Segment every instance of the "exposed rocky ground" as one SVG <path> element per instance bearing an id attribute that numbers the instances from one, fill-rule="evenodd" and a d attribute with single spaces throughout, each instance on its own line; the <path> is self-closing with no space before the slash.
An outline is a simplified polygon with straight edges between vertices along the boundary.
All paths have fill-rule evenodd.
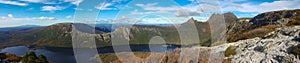
<path id="1" fill-rule="evenodd" d="M 276 31 L 272 32 L 268 35 L 266 35 L 270 37 L 263 39 L 265 38 L 256 38 L 238 41 L 235 46 L 237 46 L 236 51 L 237 52 L 236 55 L 235 55 L 228 57 L 228 59 L 232 59 L 232 62 L 235 63 L 241 63 L 239 62 L 246 63 L 250 63 L 248 62 L 257 63 L 299 63 L 300 61 L 300 59 L 294 55 L 288 53 L 292 50 L 290 48 L 299 44 L 300 44 L 299 40 L 300 28 L 299 26 L 292 26 L 294 27 L 278 28 Z"/>

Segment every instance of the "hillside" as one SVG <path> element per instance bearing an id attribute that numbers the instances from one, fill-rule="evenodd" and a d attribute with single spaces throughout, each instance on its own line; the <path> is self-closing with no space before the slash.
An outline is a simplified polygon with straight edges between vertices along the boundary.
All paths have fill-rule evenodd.
<path id="1" fill-rule="evenodd" d="M 287 10 L 275 11 L 263 13 L 256 16 L 249 21 L 240 21 L 234 24 L 230 25 L 229 26 L 227 32 L 226 31 L 227 37 L 229 42 L 232 42 L 245 39 L 257 37 L 262 37 L 266 34 L 275 30 L 275 28 L 282 27 L 298 25 L 300 24 L 300 10 L 298 9 L 294 10 Z"/>
<path id="2" fill-rule="evenodd" d="M 0 32 L 4 35 L 1 36 L 3 40 L 0 41 L 0 43 L 4 44 L 6 45 L 1 45 L 2 47 L 9 46 L 18 45 L 22 45 L 31 46 L 29 45 L 36 46 L 41 46 L 46 47 L 44 46 L 62 47 L 72 47 L 72 40 L 71 36 L 72 28 L 73 23 L 58 23 L 60 24 L 55 24 L 50 26 L 38 28 L 31 29 L 19 31 L 12 31 Z M 74 23 L 77 25 L 88 27 L 92 28 L 91 27 L 85 24 Z M 98 31 L 100 30 L 95 30 L 95 34 L 102 34 L 106 32 Z M 83 31 L 81 32 L 85 32 L 87 33 L 89 32 Z"/>
<path id="3" fill-rule="evenodd" d="M 166 44 L 170 44 L 181 45 L 181 43 L 180 37 L 178 32 L 178 28 L 176 28 L 176 26 L 183 27 L 181 26 L 186 26 L 195 25 L 196 32 L 194 32 L 199 34 L 194 36 L 199 36 L 200 41 L 192 40 L 187 40 L 188 42 L 182 42 L 183 44 L 190 45 L 195 45 L 210 46 L 212 42 L 211 37 L 211 32 L 209 22 L 217 22 L 212 19 L 218 19 L 216 18 L 225 16 L 224 17 L 226 25 L 236 22 L 237 18 L 233 13 L 226 13 L 224 14 L 214 14 L 214 16 L 219 16 L 217 17 L 212 17 L 211 16 L 210 21 L 206 22 L 200 22 L 192 18 L 188 20 L 186 21 L 188 22 L 178 25 L 170 26 L 166 26 L 144 25 L 134 25 L 130 27 L 127 26 L 119 27 L 115 29 L 103 26 L 101 26 L 95 27 L 95 33 L 91 31 L 86 31 L 94 28 L 90 26 L 85 24 L 75 23 L 60 23 L 44 27 L 33 28 L 18 30 L 4 31 L 0 31 L 1 36 L 0 37 L 0 43 L 6 45 L 1 45 L 1 47 L 20 45 L 32 46 L 51 47 L 72 47 L 72 39 L 71 37 L 73 25 L 79 26 L 77 27 L 81 32 L 94 34 L 96 41 L 98 47 L 111 46 L 111 34 L 114 33 L 122 33 L 125 31 L 130 30 L 130 32 L 126 33 L 125 32 L 126 37 L 124 38 L 128 39 L 129 43 L 132 44 L 149 44 L 149 40 L 155 36 L 159 36 L 163 38 L 166 42 Z M 193 43 L 189 43 L 189 42 L 195 42 Z M 79 28 L 82 27 L 84 28 Z M 195 34 L 190 34 L 193 35 Z"/>
<path id="4" fill-rule="evenodd" d="M 124 58 L 118 58 L 113 54 L 102 54 L 96 55 L 93 59 L 97 61 L 100 57 L 105 62 L 116 63 L 125 62 L 132 63 L 136 62 L 141 63 L 147 63 L 151 62 L 158 63 L 212 63 L 299 63 L 300 61 L 299 57 L 300 53 L 299 54 L 300 48 L 300 27 L 298 23 L 300 20 L 298 19 L 300 14 L 299 15 L 300 10 L 284 10 L 280 11 L 276 11 L 264 13 L 258 15 L 250 20 L 246 18 L 239 19 L 239 21 L 228 26 L 226 34 L 229 38 L 230 43 L 226 43 L 210 47 L 201 47 L 181 48 L 161 53 L 143 53 L 139 52 L 134 54 L 138 57 L 143 59 L 137 59 L 133 56 L 128 56 Z M 273 15 L 280 16 L 285 16 L 289 13 L 295 14 L 288 17 L 282 17 L 274 21 L 272 17 L 267 17 Z M 129 52 L 122 52 L 123 55 L 129 54 Z M 266 24 L 253 24 L 261 22 Z M 266 15 L 263 18 L 262 15 Z M 261 19 L 267 19 L 265 20 L 259 20 Z M 286 23 L 281 23 L 284 21 Z M 280 14 L 278 15 L 278 13 L 282 13 Z"/>

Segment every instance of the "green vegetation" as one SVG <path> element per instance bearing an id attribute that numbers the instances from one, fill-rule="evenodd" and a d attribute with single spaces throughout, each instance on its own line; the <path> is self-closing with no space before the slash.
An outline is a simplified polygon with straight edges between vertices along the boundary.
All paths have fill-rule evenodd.
<path id="1" fill-rule="evenodd" d="M 43 55 L 35 56 L 37 55 L 33 52 L 28 53 L 30 54 L 27 53 L 24 55 L 21 61 L 23 63 L 49 63 L 49 62 L 45 56 Z"/>
<path id="2" fill-rule="evenodd" d="M 133 36 L 131 37 L 132 39 L 130 40 L 130 44 L 149 44 L 149 41 L 152 37 L 159 36 L 163 38 L 165 39 L 163 40 L 165 40 L 167 44 L 180 44 L 180 39 L 177 31 L 175 27 L 171 26 L 173 27 L 166 27 L 150 26 L 134 26 L 135 29 L 131 29 L 131 32 Z"/>
<path id="3" fill-rule="evenodd" d="M 238 47 L 234 46 L 230 46 L 226 49 L 225 53 L 225 57 L 229 57 L 231 55 L 236 55 L 237 53 L 236 52 L 236 48 Z"/>

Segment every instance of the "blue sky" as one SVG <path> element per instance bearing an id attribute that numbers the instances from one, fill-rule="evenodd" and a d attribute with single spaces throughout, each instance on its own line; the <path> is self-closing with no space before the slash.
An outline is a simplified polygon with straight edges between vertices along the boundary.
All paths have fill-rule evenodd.
<path id="1" fill-rule="evenodd" d="M 211 14 L 218 13 L 232 12 L 239 17 L 253 17 L 258 14 L 264 12 L 279 10 L 292 9 L 300 9 L 299 0 L 237 0 L 0 0 L 0 27 L 9 27 L 25 25 L 38 25 L 45 26 L 57 23 L 68 22 L 75 22 L 73 21 L 88 23 L 129 23 L 152 24 L 179 23 L 183 23 L 192 17 L 200 21 L 206 21 Z"/>

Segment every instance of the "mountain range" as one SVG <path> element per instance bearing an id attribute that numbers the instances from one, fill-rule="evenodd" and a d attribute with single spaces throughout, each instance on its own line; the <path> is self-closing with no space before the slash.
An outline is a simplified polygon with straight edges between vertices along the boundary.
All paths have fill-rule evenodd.
<path id="1" fill-rule="evenodd" d="M 290 26 L 299 24 L 299 14 L 299 10 L 283 10 L 281 11 L 276 11 L 264 13 L 258 15 L 251 19 L 249 18 L 237 18 L 234 14 L 230 12 L 222 14 L 213 14 L 207 22 L 200 22 L 191 18 L 187 22 L 179 25 L 191 24 L 195 24 L 198 34 L 200 42 L 194 44 L 204 46 L 210 46 L 218 41 L 231 42 L 265 35 L 267 33 L 272 31 L 276 28 L 285 25 Z M 59 23 L 54 25 L 46 26 L 27 26 L 17 27 L 5 28 L 5 31 L 0 31 L 1 36 L 0 37 L 0 43 L 5 45 L 0 46 L 3 47 L 19 45 L 49 47 L 72 47 L 72 38 L 71 34 L 73 25 L 80 25 L 85 27 L 89 27 L 94 28 L 91 26 L 86 24 L 78 23 Z M 165 26 L 143 25 L 134 25 L 130 27 L 126 26 L 116 28 L 112 28 L 108 25 L 109 26 L 95 26 L 95 33 L 96 42 L 98 47 L 111 46 L 111 33 L 123 32 L 122 28 L 130 30 L 127 37 L 130 44 L 149 44 L 150 39 L 155 36 L 159 36 L 163 38 L 166 42 L 168 44 L 180 45 L 181 43 L 180 37 L 176 28 L 176 26 Z M 218 17 L 223 17 L 226 29 L 227 30 L 220 31 L 226 34 L 217 34 L 213 35 L 210 33 L 221 32 L 218 30 L 213 31 L 210 29 L 216 26 L 212 25 L 211 27 L 209 23 L 219 23 L 223 21 L 219 22 L 213 19 L 220 18 Z M 221 35 L 226 37 L 225 40 L 219 39 L 216 40 L 211 38 L 213 36 L 221 36 Z"/>
<path id="2" fill-rule="evenodd" d="M 143 63 L 152 63 L 150 62 L 157 63 L 299 63 L 300 61 L 299 57 L 300 53 L 300 47 L 299 49 L 300 43 L 300 9 L 295 10 L 288 10 L 272 11 L 264 13 L 259 14 L 253 18 L 240 18 L 226 25 L 227 27 L 223 35 L 223 31 L 221 34 L 220 40 L 215 40 L 218 42 L 212 42 L 208 45 L 211 47 L 202 47 L 204 46 L 196 47 L 180 48 L 172 50 L 165 52 L 134 52 L 135 56 L 129 56 L 125 58 L 118 58 L 115 53 L 109 54 L 99 54 L 92 58 L 98 62 L 101 57 L 102 62 L 109 63 L 123 63 L 121 62 L 130 63 L 138 62 Z M 124 52 L 120 53 L 124 56 L 132 52 Z M 197 22 L 202 24 L 208 22 Z M 186 23 L 194 21 L 192 19 Z M 136 57 L 143 58 L 141 59 L 136 59 Z M 213 34 L 209 36 L 214 36 Z M 214 15 L 217 17 L 217 14 Z M 208 29 L 213 27 L 209 27 Z"/>

